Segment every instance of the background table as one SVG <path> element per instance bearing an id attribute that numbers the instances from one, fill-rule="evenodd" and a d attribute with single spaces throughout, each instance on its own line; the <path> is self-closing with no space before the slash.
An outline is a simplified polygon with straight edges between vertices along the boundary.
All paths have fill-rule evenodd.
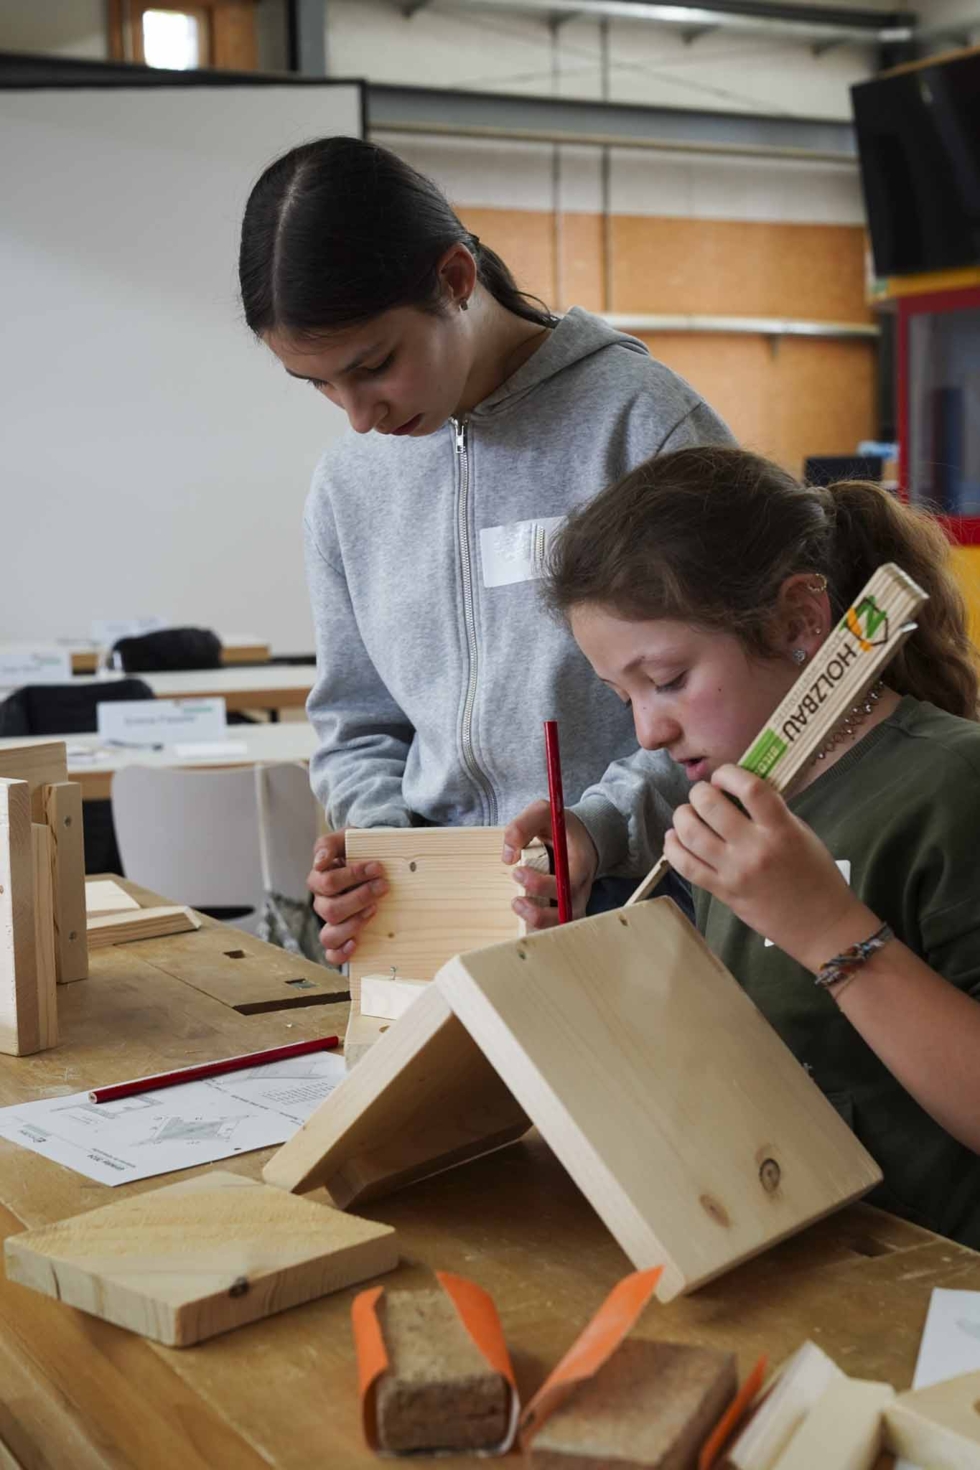
<path id="1" fill-rule="evenodd" d="M 22 1465 L 50 1470 L 175 1470 L 350 1470 L 379 1464 L 361 1439 L 349 1316 L 352 1288 L 182 1351 L 162 1347 L 5 1281 L 0 1282 L 0 1436 Z M 647 1309 L 638 1334 L 733 1348 L 743 1374 L 763 1350 L 776 1362 L 811 1336 L 849 1373 L 909 1385 L 931 1290 L 936 1286 L 980 1289 L 980 1255 L 866 1206 L 852 1206 L 685 1298 Z M 423 1286 L 434 1267 L 472 1277 L 494 1295 L 512 1351 L 522 1399 L 529 1398 L 630 1263 L 539 1136 L 531 1132 L 523 1142 L 375 1202 L 359 1212 L 399 1229 L 403 1264 L 383 1280 L 395 1288 Z M 215 964 L 217 926 L 205 919 L 199 933 L 95 952 L 90 979 L 59 989 L 62 1044 L 34 1058 L 0 1057 L 0 1103 L 10 1104 L 342 1029 L 348 1010 L 343 1001 L 245 1016 L 195 987 Z M 174 1175 L 110 1190 L 0 1139 L 0 1225 L 4 1234 L 67 1216 L 184 1176 Z M 234 945 L 322 982 L 325 972 L 234 931 Z M 271 1149 L 218 1164 L 256 1178 Z M 439 1470 L 473 1465 L 472 1457 L 413 1461 Z M 146 903 L 159 898 L 127 884 Z"/>
<path id="2" fill-rule="evenodd" d="M 180 768 L 189 770 L 229 768 L 258 763 L 309 762 L 316 748 L 316 735 L 309 723 L 304 720 L 228 727 L 224 741 L 245 746 L 243 753 L 179 757 L 174 746 L 166 746 L 161 750 L 106 747 L 97 735 L 18 737 L 0 740 L 0 750 L 28 745 L 48 743 L 53 740 L 64 740 L 68 748 L 68 778 L 81 784 L 83 801 L 110 798 L 112 776 L 117 771 L 131 765 Z M 86 751 L 94 752 L 94 758 L 84 756 Z"/>
<path id="3" fill-rule="evenodd" d="M 253 636 L 239 635 L 220 635 L 222 644 L 222 662 L 226 665 L 267 663 L 271 655 L 271 648 L 268 642 Z M 99 645 L 87 643 L 70 644 L 72 669 L 73 674 L 87 674 L 96 672 L 101 649 Z"/>

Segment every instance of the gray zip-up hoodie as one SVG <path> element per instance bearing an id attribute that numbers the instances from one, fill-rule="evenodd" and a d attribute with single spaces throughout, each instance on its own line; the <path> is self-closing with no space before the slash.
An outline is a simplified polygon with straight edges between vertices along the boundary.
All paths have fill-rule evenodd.
<path id="1" fill-rule="evenodd" d="M 672 808 L 688 789 L 683 773 L 665 754 L 638 751 L 630 710 L 598 680 L 567 630 L 544 613 L 538 594 L 548 540 L 568 513 L 652 454 L 697 444 L 733 442 L 725 426 L 688 384 L 650 357 L 643 344 L 575 307 L 517 372 L 467 416 L 421 439 L 349 433 L 319 461 L 306 507 L 305 547 L 317 645 L 317 679 L 306 707 L 320 739 L 310 774 L 331 826 L 498 825 L 547 792 L 542 720 L 558 719 L 566 805 L 584 821 L 599 852 L 599 873 L 640 874 L 657 858 Z"/>

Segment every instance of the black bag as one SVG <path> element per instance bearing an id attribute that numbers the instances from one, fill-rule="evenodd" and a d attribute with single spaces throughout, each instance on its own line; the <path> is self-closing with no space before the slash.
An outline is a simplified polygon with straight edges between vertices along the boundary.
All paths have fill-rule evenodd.
<path id="1" fill-rule="evenodd" d="M 117 641 L 113 649 L 125 673 L 179 671 L 220 668 L 222 664 L 222 643 L 212 630 L 192 627 L 164 628 L 141 636 L 124 638 Z"/>

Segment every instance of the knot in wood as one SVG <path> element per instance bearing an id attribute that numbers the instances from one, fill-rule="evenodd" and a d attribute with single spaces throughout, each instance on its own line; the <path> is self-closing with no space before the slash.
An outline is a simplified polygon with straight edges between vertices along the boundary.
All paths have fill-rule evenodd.
<path id="1" fill-rule="evenodd" d="M 760 1166 L 759 1177 L 764 1189 L 772 1194 L 778 1187 L 781 1179 L 781 1169 L 778 1163 L 772 1158 L 766 1158 Z"/>
<path id="2" fill-rule="evenodd" d="M 228 1295 L 233 1298 L 237 1298 L 243 1296 L 249 1292 L 249 1282 L 247 1278 L 243 1276 L 236 1279 L 229 1289 Z"/>

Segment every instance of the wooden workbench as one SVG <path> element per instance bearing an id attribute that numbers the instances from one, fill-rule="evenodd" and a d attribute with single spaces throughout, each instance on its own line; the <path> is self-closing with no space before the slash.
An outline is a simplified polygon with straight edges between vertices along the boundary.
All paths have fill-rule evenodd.
<path id="1" fill-rule="evenodd" d="M 377 1463 L 361 1439 L 349 1321 L 353 1288 L 182 1351 L 164 1348 L 0 1279 L 0 1463 L 56 1470 L 175 1470 L 350 1470 Z M 850 1373 L 908 1386 L 932 1287 L 980 1288 L 980 1255 L 865 1206 L 853 1206 L 685 1299 L 647 1309 L 640 1333 L 734 1348 L 743 1373 L 763 1350 L 777 1361 L 811 1336 Z M 540 1138 L 534 1133 L 521 1143 L 375 1203 L 361 1212 L 399 1228 L 404 1263 L 386 1279 L 398 1287 L 422 1285 L 433 1266 L 470 1276 L 494 1294 L 512 1350 L 522 1397 L 529 1397 L 630 1263 Z M 244 1015 L 194 987 L 213 963 L 215 925 L 205 919 L 201 933 L 96 951 L 89 979 L 59 990 L 62 1043 L 53 1051 L 27 1058 L 0 1057 L 0 1104 L 47 1096 L 343 1028 L 346 1002 Z M 155 1179 L 111 1190 L 0 1139 L 0 1224 L 5 1234 L 102 1205 L 113 1197 L 157 1187 Z M 218 1164 L 256 1178 L 270 1149 Z M 440 1467 L 472 1465 L 473 1459 L 414 1460 Z M 295 973 L 323 980 L 324 970 L 299 961 Z M 258 942 L 229 929 L 229 946 Z M 127 884 L 146 903 L 157 897 Z"/>

